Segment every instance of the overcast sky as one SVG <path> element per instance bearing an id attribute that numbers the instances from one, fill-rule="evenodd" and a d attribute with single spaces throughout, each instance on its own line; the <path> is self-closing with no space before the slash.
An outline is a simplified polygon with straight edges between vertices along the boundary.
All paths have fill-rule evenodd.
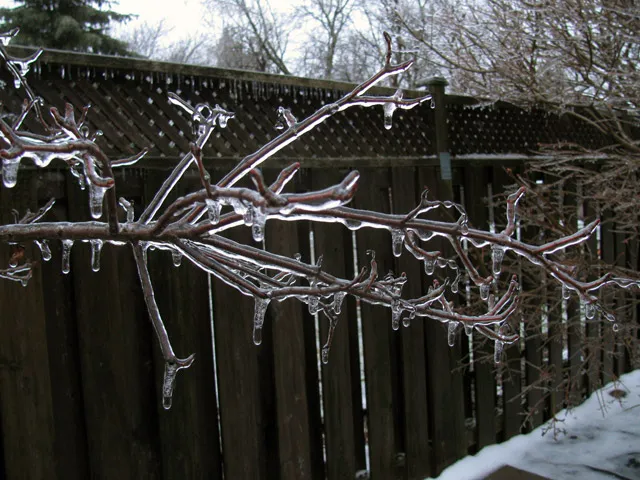
<path id="1" fill-rule="evenodd" d="M 173 34 L 180 37 L 195 29 L 199 28 L 200 21 L 203 17 L 204 10 L 200 0 L 121 0 L 112 4 L 112 9 L 120 13 L 135 14 L 139 16 L 137 21 L 146 21 L 152 23 L 160 20 L 164 18 L 167 25 L 173 28 Z M 19 5 L 12 0 L 0 0 L 0 6 L 10 8 Z"/>

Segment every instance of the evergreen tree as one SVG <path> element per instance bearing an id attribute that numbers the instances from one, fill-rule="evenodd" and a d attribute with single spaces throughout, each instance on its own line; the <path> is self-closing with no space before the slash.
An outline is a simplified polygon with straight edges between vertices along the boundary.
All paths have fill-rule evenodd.
<path id="1" fill-rule="evenodd" d="M 0 30 L 5 32 L 17 27 L 21 30 L 15 40 L 15 44 L 98 53 L 123 55 L 128 53 L 124 42 L 111 37 L 106 33 L 111 21 L 122 22 L 130 19 L 132 15 L 125 15 L 109 10 L 101 10 L 103 6 L 110 7 L 112 2 L 101 0 L 14 0 L 20 5 L 13 8 L 0 8 Z"/>

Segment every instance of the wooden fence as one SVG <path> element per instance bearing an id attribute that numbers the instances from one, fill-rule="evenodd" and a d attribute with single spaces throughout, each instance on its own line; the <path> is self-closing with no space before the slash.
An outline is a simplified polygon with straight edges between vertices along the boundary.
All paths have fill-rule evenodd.
<path id="1" fill-rule="evenodd" d="M 27 287 L 14 282 L 0 282 L 0 432 L 0 478 L 119 479 L 165 478 L 242 479 L 359 478 L 416 479 L 435 474 L 464 455 L 519 433 L 526 418 L 530 429 L 550 417 L 565 400 L 528 387 L 532 384 L 549 388 L 563 381 L 560 370 L 569 365 L 569 382 L 585 383 L 584 393 L 630 369 L 624 349 L 609 332 L 577 328 L 556 336 L 564 324 L 557 290 L 538 302 L 548 302 L 548 328 L 525 334 L 524 341 L 507 349 L 505 366 L 496 373 L 493 363 L 479 360 L 492 356 L 489 346 L 460 334 L 451 348 L 441 323 L 415 319 L 408 328 L 392 331 L 389 311 L 347 299 L 327 365 L 319 366 L 319 346 L 324 340 L 328 325 L 311 317 L 302 304 L 293 300 L 269 305 L 262 346 L 252 344 L 253 301 L 184 262 L 177 268 L 167 252 L 150 252 L 151 273 L 159 305 L 178 356 L 196 353 L 195 365 L 179 377 L 171 410 L 162 409 L 160 388 L 164 364 L 146 311 L 133 259 L 128 247 L 104 246 L 99 273 L 91 270 L 89 245 L 74 245 L 69 275 L 61 274 L 61 246 L 52 244 L 53 260 L 39 262 Z M 505 154 L 519 149 L 506 147 L 488 159 L 464 143 L 469 134 L 497 144 L 494 115 L 483 109 L 467 109 L 453 101 L 449 108 L 463 112 L 452 120 L 445 140 L 428 141 L 428 155 L 399 156 L 398 162 L 352 153 L 362 175 L 356 206 L 386 212 L 406 212 L 415 206 L 424 187 L 428 187 L 434 198 L 463 201 L 475 227 L 489 228 L 492 216 L 499 225 L 501 209 L 479 199 L 505 190 L 511 182 L 503 167 L 521 168 L 521 159 Z M 380 271 L 404 271 L 412 281 L 404 288 L 416 296 L 431 282 L 406 251 L 400 258 L 393 257 L 388 232 L 358 230 L 354 233 L 342 226 L 268 221 L 265 247 L 288 256 L 300 252 L 305 260 L 323 253 L 323 267 L 336 275 L 353 276 L 354 264 L 365 265 L 367 249 L 375 249 Z M 13 221 L 11 209 L 33 209 L 51 197 L 58 199 L 47 220 L 85 220 L 88 216 L 86 195 L 67 171 L 22 171 L 16 189 L 0 189 L 0 214 L 3 224 Z M 168 160 L 158 155 L 158 163 L 118 173 L 119 194 L 144 206 L 167 173 Z M 303 191 L 336 183 L 349 167 L 349 158 L 339 163 L 314 155 L 297 178 L 293 189 Z M 613 260 L 637 268 L 636 252 L 610 229 L 602 231 L 602 251 Z M 611 349 L 591 356 L 589 375 L 582 375 L 584 334 L 610 343 Z M 443 180 L 436 154 L 447 150 L 460 153 L 454 161 L 451 181 Z M 425 139 L 422 133 L 411 131 L 402 145 L 410 150 Z M 208 164 L 213 178 L 221 178 L 230 159 Z M 438 111 L 421 118 L 430 134 L 436 135 Z M 253 242 L 248 228 L 239 227 L 229 235 L 237 241 Z M 179 187 L 186 191 L 198 185 L 193 177 Z M 28 258 L 41 258 L 35 247 L 26 246 Z M 370 141 L 383 150 L 389 142 L 376 139 Z M 579 307 L 570 303 L 566 308 L 578 316 Z M 9 248 L 3 245 L 0 258 L 7 258 Z M 528 135 L 526 122 L 521 123 L 522 137 Z M 265 169 L 267 180 L 276 172 Z"/>
<path id="2" fill-rule="evenodd" d="M 73 246 L 71 274 L 61 274 L 61 246 L 52 244 L 53 260 L 39 263 L 26 289 L 14 282 L 1 283 L 0 392 L 3 468 L 7 478 L 223 478 L 305 478 L 354 478 L 358 471 L 369 470 L 372 478 L 418 478 L 435 473 L 467 453 L 518 433 L 529 409 L 534 426 L 547 419 L 554 409 L 541 401 L 540 390 L 529 390 L 521 404 L 518 395 L 543 372 L 563 364 L 562 349 L 576 365 L 575 379 L 582 381 L 582 332 L 572 331 L 562 343 L 541 334 L 526 336 L 524 345 L 507 348 L 508 366 L 496 375 L 492 362 L 461 362 L 470 350 L 466 335 L 460 335 L 453 349 L 447 345 L 446 331 L 437 321 L 419 320 L 395 333 L 391 328 L 389 311 L 361 304 L 361 324 L 357 319 L 355 300 L 347 299 L 327 366 L 318 367 L 318 344 L 327 333 L 323 320 L 317 331 L 314 320 L 298 301 L 271 304 L 261 347 L 252 344 L 253 301 L 184 262 L 176 268 L 167 252 L 151 252 L 150 257 L 156 296 L 178 355 L 197 354 L 195 365 L 179 378 L 171 411 L 162 410 L 160 389 L 163 364 L 146 312 L 131 253 L 127 247 L 105 246 L 99 273 L 91 272 L 89 245 Z M 438 166 L 392 168 L 364 167 L 356 206 L 389 212 L 409 211 L 426 185 L 439 199 L 451 194 L 449 185 L 439 179 Z M 16 189 L 1 189 L 2 221 L 10 221 L 9 205 L 22 211 L 52 196 L 58 199 L 49 220 L 87 219 L 86 200 L 71 175 L 57 171 L 25 171 Z M 463 190 L 473 226 L 488 228 L 489 210 L 478 198 L 486 197 L 489 184 L 496 193 L 508 182 L 501 165 L 455 168 L 454 193 Z M 394 258 L 388 233 L 362 230 L 355 233 L 360 266 L 366 262 L 365 250 L 374 248 L 381 271 L 405 271 L 409 277 L 408 292 L 416 296 L 427 284 L 419 264 L 407 254 Z M 335 225 L 312 225 L 315 255 L 324 254 L 324 267 L 333 273 L 350 276 L 354 268 L 351 230 Z M 266 245 L 271 251 L 310 258 L 309 225 L 272 221 L 267 224 Z M 142 206 L 167 172 L 135 170 L 120 179 L 121 193 Z M 304 169 L 295 188 L 301 190 L 335 183 L 343 172 L 335 169 Z M 598 360 L 608 363 L 587 380 L 596 386 L 627 370 L 623 357 L 600 356 Z M 628 250 L 606 231 L 603 250 L 618 258 Z M 235 240 L 252 242 L 248 228 L 240 227 L 232 235 Z M 475 341 L 471 346 L 476 358 L 487 356 L 487 346 Z M 563 321 L 557 311 L 550 316 L 550 329 Z M 28 257 L 40 258 L 34 247 L 27 248 Z"/>

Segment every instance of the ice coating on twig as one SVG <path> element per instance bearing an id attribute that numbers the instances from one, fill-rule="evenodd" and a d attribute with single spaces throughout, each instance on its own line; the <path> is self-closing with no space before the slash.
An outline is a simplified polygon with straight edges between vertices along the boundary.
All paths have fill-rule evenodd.
<path id="1" fill-rule="evenodd" d="M 3 159 L 2 170 L 3 183 L 5 187 L 10 188 L 14 187 L 17 183 L 18 172 L 20 165 L 20 160 L 8 159 Z"/>
<path id="2" fill-rule="evenodd" d="M 383 108 L 384 112 L 384 127 L 388 130 L 392 128 L 393 122 L 393 114 L 397 108 L 396 101 L 402 99 L 403 93 L 401 89 L 398 89 L 394 94 L 391 101 L 384 104 Z"/>
<path id="3" fill-rule="evenodd" d="M 103 207 L 103 202 L 104 196 L 108 188 L 100 186 L 95 185 L 89 181 L 89 200 L 91 216 L 95 219 L 99 219 L 102 215 Z"/>
<path id="4" fill-rule="evenodd" d="M 402 253 L 402 249 L 403 247 L 405 234 L 403 230 L 399 229 L 391 229 L 392 243 L 392 249 L 394 257 L 400 257 Z"/>
<path id="5" fill-rule="evenodd" d="M 501 246 L 493 245 L 491 250 L 492 252 L 492 272 L 494 276 L 499 276 L 501 272 L 502 266 L 503 261 L 505 253 L 505 249 Z"/>
<path id="6" fill-rule="evenodd" d="M 92 271 L 97 272 L 100 270 L 101 251 L 104 243 L 102 240 L 97 239 L 90 241 L 91 249 L 91 265 Z"/>
<path id="7" fill-rule="evenodd" d="M 172 262 L 174 267 L 178 267 L 181 265 L 182 259 L 182 254 L 179 250 L 174 250 L 171 252 L 172 256 Z"/>
<path id="8" fill-rule="evenodd" d="M 52 255 L 49 244 L 47 240 L 35 240 L 36 245 L 39 247 L 43 261 L 50 261 L 52 257 Z"/>
<path id="9" fill-rule="evenodd" d="M 62 273 L 67 275 L 70 271 L 70 259 L 71 251 L 74 241 L 69 239 L 65 239 L 61 241 L 62 245 Z"/>
<path id="10" fill-rule="evenodd" d="M 458 322 L 452 321 L 451 320 L 448 324 L 448 345 L 451 347 L 455 346 L 457 328 L 458 326 Z"/>
<path id="11" fill-rule="evenodd" d="M 496 339 L 494 343 L 494 363 L 498 364 L 501 363 L 502 355 L 504 347 L 504 342 L 501 341 Z"/>
<path id="12" fill-rule="evenodd" d="M 253 326 L 253 341 L 255 345 L 260 345 L 262 342 L 262 332 L 265 316 L 268 306 L 270 302 L 270 299 L 256 297 L 255 300 L 254 321 Z"/>

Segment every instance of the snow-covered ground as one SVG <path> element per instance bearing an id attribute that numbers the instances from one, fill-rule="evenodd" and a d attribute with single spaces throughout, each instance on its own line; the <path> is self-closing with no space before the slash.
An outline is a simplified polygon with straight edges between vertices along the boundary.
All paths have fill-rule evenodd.
<path id="1" fill-rule="evenodd" d="M 486 447 L 474 456 L 469 456 L 448 467 L 437 480 L 466 480 L 481 479 L 506 464 L 556 480 L 569 479 L 592 480 L 640 480 L 640 369 L 621 377 L 617 382 L 611 383 L 593 394 L 581 405 L 568 411 L 564 410 L 557 416 L 555 439 L 553 425 L 548 423 L 528 434 L 517 436 L 502 444 Z"/>

